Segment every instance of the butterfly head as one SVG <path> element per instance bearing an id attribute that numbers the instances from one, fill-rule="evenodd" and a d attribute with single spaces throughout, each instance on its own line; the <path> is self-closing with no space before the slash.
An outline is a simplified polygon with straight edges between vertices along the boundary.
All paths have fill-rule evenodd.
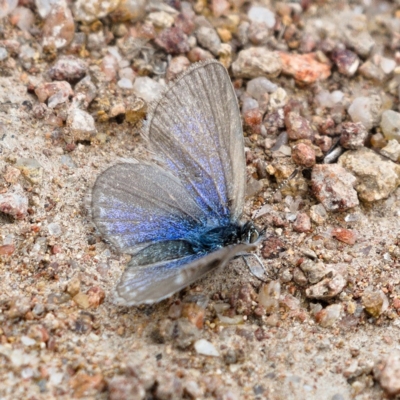
<path id="1" fill-rule="evenodd" d="M 255 243 L 261 240 L 264 234 L 264 232 L 259 230 L 250 220 L 243 225 L 241 227 L 240 238 L 240 242 L 245 243 Z"/>

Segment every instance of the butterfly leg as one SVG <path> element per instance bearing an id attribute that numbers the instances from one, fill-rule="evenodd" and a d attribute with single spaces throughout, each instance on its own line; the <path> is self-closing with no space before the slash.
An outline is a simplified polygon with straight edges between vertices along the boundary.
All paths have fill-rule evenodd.
<path id="1" fill-rule="evenodd" d="M 266 270 L 260 258 L 257 254 L 251 253 L 241 253 L 237 256 L 241 256 L 252 274 L 258 279 L 264 282 L 266 281 Z M 250 255 L 251 256 L 255 258 L 257 262 L 258 263 L 249 263 L 247 259 Z"/>

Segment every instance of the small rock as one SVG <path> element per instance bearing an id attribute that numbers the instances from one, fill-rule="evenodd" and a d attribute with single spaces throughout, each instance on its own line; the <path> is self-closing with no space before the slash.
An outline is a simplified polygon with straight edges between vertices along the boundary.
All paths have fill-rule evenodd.
<path id="1" fill-rule="evenodd" d="M 68 101 L 69 97 L 73 96 L 73 91 L 70 84 L 65 81 L 58 81 L 60 82 L 44 83 L 38 85 L 35 89 L 35 93 L 37 96 L 39 101 L 43 103 L 48 99 L 48 104 L 49 108 L 54 108 Z"/>
<path id="2" fill-rule="evenodd" d="M 380 67 L 385 74 L 387 74 L 387 75 L 392 73 L 396 67 L 396 62 L 395 60 L 384 57 L 381 57 L 379 64 Z"/>
<path id="3" fill-rule="evenodd" d="M 333 229 L 332 230 L 332 237 L 333 237 L 342 242 L 350 245 L 354 245 L 356 241 L 357 237 L 357 236 L 354 231 L 348 229 L 342 228 L 335 228 Z"/>
<path id="4" fill-rule="evenodd" d="M 76 274 L 67 284 L 66 292 L 72 297 L 73 297 L 79 293 L 81 288 L 81 280 L 79 274 Z"/>
<path id="5" fill-rule="evenodd" d="M 357 206 L 359 203 L 356 190 L 352 186 L 356 184 L 357 179 L 338 164 L 320 164 L 313 167 L 312 176 L 312 190 L 317 199 L 322 203 L 326 210 L 333 211 L 344 211 Z"/>
<path id="6" fill-rule="evenodd" d="M 85 96 L 82 98 L 84 99 L 81 105 L 82 107 L 86 109 L 94 99 L 95 98 L 97 93 L 97 89 L 93 82 L 91 80 L 90 76 L 86 76 L 80 81 L 75 85 L 75 96 L 81 95 Z"/>
<path id="7" fill-rule="evenodd" d="M 15 245 L 13 244 L 6 244 L 1 246 L 0 247 L 0 255 L 5 256 L 9 256 L 13 254 L 15 250 Z"/>
<path id="8" fill-rule="evenodd" d="M 89 375 L 85 373 L 81 370 L 76 373 L 70 380 L 69 383 L 72 389 L 73 389 L 73 393 L 74 397 L 79 398 L 86 397 L 86 395 L 94 390 L 97 392 L 102 392 L 106 384 L 103 377 L 101 373 L 94 375 Z"/>
<path id="9" fill-rule="evenodd" d="M 377 363 L 374 368 L 374 375 L 375 379 L 377 379 L 384 390 L 389 396 L 395 396 L 400 394 L 400 352 L 397 350 L 392 350 L 388 356 L 384 359 Z"/>
<path id="10" fill-rule="evenodd" d="M 140 98 L 137 98 L 133 96 L 129 96 L 125 104 L 125 120 L 130 123 L 135 125 L 136 124 L 143 120 L 146 114 L 147 110 L 147 105 L 145 101 Z"/>
<path id="11" fill-rule="evenodd" d="M 331 58 L 336 65 L 340 73 L 346 76 L 352 77 L 357 71 L 360 61 L 356 53 L 346 49 L 336 49 L 332 54 Z"/>
<path id="12" fill-rule="evenodd" d="M 325 108 L 332 108 L 341 103 L 343 99 L 344 95 L 345 94 L 341 91 L 337 90 L 332 92 L 330 92 L 326 90 L 321 90 L 315 97 L 315 101 L 318 106 Z"/>
<path id="13" fill-rule="evenodd" d="M 48 232 L 50 236 L 58 237 L 62 235 L 62 229 L 59 223 L 53 222 L 47 225 Z"/>
<path id="14" fill-rule="evenodd" d="M 119 0 L 111 0 L 107 1 L 97 0 L 78 0 L 74 2 L 74 6 L 73 10 L 74 12 L 74 16 L 76 20 L 88 23 L 94 22 L 94 21 L 105 17 L 109 14 L 116 9 L 120 2 Z"/>
<path id="15" fill-rule="evenodd" d="M 306 286 L 308 282 L 307 278 L 304 273 L 300 268 L 295 268 L 293 272 L 293 280 L 297 285 L 302 286 Z"/>
<path id="16" fill-rule="evenodd" d="M 162 93 L 164 89 L 164 86 L 152 79 L 148 77 L 137 77 L 134 83 L 133 88 L 133 92 L 138 96 L 144 99 L 148 103 L 158 98 Z"/>
<path id="17" fill-rule="evenodd" d="M 146 9 L 146 5 L 148 4 L 148 0 L 121 0 L 117 2 L 120 3 L 115 10 L 111 13 L 111 17 L 114 22 L 122 22 L 129 21 L 133 22 L 138 21 L 144 17 Z"/>
<path id="18" fill-rule="evenodd" d="M 295 111 L 290 111 L 292 112 L 287 113 L 285 117 L 285 123 L 287 130 L 288 135 L 291 140 L 308 139 L 313 139 L 314 132 L 308 120 L 301 116 Z"/>
<path id="19" fill-rule="evenodd" d="M 198 339 L 194 344 L 195 351 L 199 354 L 209 356 L 219 357 L 219 353 L 212 343 L 205 339 Z"/>
<path id="20" fill-rule="evenodd" d="M 183 389 L 181 380 L 172 374 L 167 372 L 163 374 L 159 374 L 156 379 L 156 383 L 155 396 L 156 399 L 164 400 L 175 399 L 181 399 L 183 395 Z"/>
<path id="21" fill-rule="evenodd" d="M 306 289 L 306 294 L 307 298 L 322 300 L 327 300 L 332 298 L 338 295 L 343 290 L 346 285 L 346 280 L 341 274 L 332 272 L 328 276 L 316 284 Z"/>
<path id="22" fill-rule="evenodd" d="M 7 317 L 11 319 L 22 318 L 31 310 L 32 306 L 29 297 L 19 296 L 20 297 L 11 299 L 10 306 L 8 310 L 5 314 Z"/>
<path id="23" fill-rule="evenodd" d="M 364 147 L 358 150 L 345 152 L 338 160 L 338 164 L 350 171 L 357 178 L 355 186 L 360 198 L 365 201 L 372 202 L 386 198 L 400 185 L 400 166 L 385 158 L 373 151 Z"/>
<path id="24" fill-rule="evenodd" d="M 347 46 L 354 49 L 357 54 L 364 58 L 367 58 L 375 44 L 375 42 L 369 33 L 365 30 L 351 29 L 351 27 L 347 27 L 349 28 L 343 30 L 343 35 L 346 42 Z"/>
<path id="25" fill-rule="evenodd" d="M 386 75 L 380 67 L 376 65 L 371 61 L 368 60 L 360 66 L 359 70 L 358 70 L 360 74 L 366 78 L 374 80 L 379 83 L 381 83 L 386 79 Z"/>
<path id="26" fill-rule="evenodd" d="M 293 227 L 294 231 L 302 233 L 303 232 L 310 232 L 311 230 L 311 224 L 310 217 L 305 213 L 298 213 L 295 221 L 293 225 Z"/>
<path id="27" fill-rule="evenodd" d="M 131 399 L 144 400 L 146 397 L 146 391 L 139 379 L 133 376 L 126 377 L 124 376 L 115 376 L 108 381 L 108 391 L 110 400 L 127 400 Z"/>
<path id="28" fill-rule="evenodd" d="M 37 160 L 33 159 L 23 158 L 18 158 L 14 166 L 19 169 L 22 175 L 27 181 L 33 185 L 41 183 L 43 178 L 43 169 L 41 165 Z"/>
<path id="29" fill-rule="evenodd" d="M 213 55 L 218 55 L 221 49 L 221 40 L 217 32 L 212 27 L 202 26 L 196 30 L 196 37 L 201 46 L 206 49 L 210 51 Z"/>
<path id="30" fill-rule="evenodd" d="M 263 246 L 261 250 L 262 257 L 266 259 L 273 259 L 278 258 L 280 253 L 284 251 L 285 251 L 285 243 L 278 237 L 273 235 L 269 235 L 265 240 L 263 243 Z"/>
<path id="31" fill-rule="evenodd" d="M 387 310 L 389 306 L 389 302 L 387 296 L 380 290 L 374 291 L 368 290 L 370 291 L 365 291 L 363 295 L 362 294 L 362 299 L 363 305 L 368 314 L 375 318 L 379 317 L 381 314 Z"/>
<path id="32" fill-rule="evenodd" d="M 18 0 L 3 0 L 1 1 L 0 12 L 0 19 L 1 19 L 12 13 L 15 8 L 16 8 L 18 4 Z"/>
<path id="33" fill-rule="evenodd" d="M 309 283 L 314 284 L 321 281 L 327 274 L 328 271 L 323 262 L 315 262 L 311 260 L 305 260 L 300 264 L 300 268 L 306 276 Z"/>
<path id="34" fill-rule="evenodd" d="M 20 29 L 23 31 L 28 31 L 31 29 L 35 19 L 35 17 L 33 13 L 29 8 L 23 7 L 17 7 L 12 13 L 10 18 L 10 22 L 14 25 L 15 25 Z"/>
<path id="35" fill-rule="evenodd" d="M 364 146 L 368 136 L 368 132 L 363 123 L 359 122 L 353 123 L 355 122 L 347 122 L 342 124 L 342 127 L 340 141 L 341 146 L 347 149 L 355 150 L 360 148 Z"/>
<path id="36" fill-rule="evenodd" d="M 7 164 L 6 169 L 3 175 L 4 180 L 9 183 L 15 184 L 18 180 L 19 176 L 21 175 L 21 171 L 17 168 L 8 165 Z"/>
<path id="37" fill-rule="evenodd" d="M 380 150 L 380 154 L 396 162 L 400 159 L 400 143 L 396 140 L 393 139 L 388 141 L 387 145 Z"/>
<path id="38" fill-rule="evenodd" d="M 184 56 L 179 56 L 172 58 L 168 66 L 167 72 L 166 73 L 166 77 L 168 81 L 174 80 L 177 76 L 184 72 L 190 65 L 190 62 L 188 58 Z"/>
<path id="39" fill-rule="evenodd" d="M 247 14 L 250 21 L 252 21 L 265 24 L 267 28 L 272 29 L 275 25 L 276 21 L 275 18 L 275 14 L 267 8 L 266 7 L 258 6 L 251 6 Z"/>
<path id="40" fill-rule="evenodd" d="M 96 135 L 97 131 L 93 117 L 85 111 L 75 108 L 69 110 L 67 119 L 66 123 L 75 141 L 85 141 L 90 140 Z"/>
<path id="41" fill-rule="evenodd" d="M 328 216 L 327 212 L 325 208 L 322 204 L 319 204 L 311 206 L 310 211 L 310 217 L 313 222 L 319 225 L 323 224 L 326 220 Z"/>
<path id="42" fill-rule="evenodd" d="M 266 78 L 264 77 L 259 77 L 253 79 L 248 82 L 246 88 L 246 92 L 253 98 L 259 102 L 262 100 L 266 93 L 271 93 L 275 92 L 279 87 Z"/>
<path id="43" fill-rule="evenodd" d="M 48 72 L 49 75 L 52 80 L 65 81 L 76 81 L 82 79 L 86 75 L 88 68 L 87 63 L 81 59 L 71 55 L 67 56 L 63 56 L 58 59 Z"/>
<path id="44" fill-rule="evenodd" d="M 243 117 L 244 123 L 244 129 L 251 134 L 260 134 L 261 130 L 262 116 L 261 110 L 257 107 L 258 108 L 253 108 L 245 112 L 244 113 Z"/>
<path id="45" fill-rule="evenodd" d="M 65 4 L 59 3 L 61 4 L 54 4 L 46 18 L 42 30 L 42 43 L 44 47 L 50 48 L 61 49 L 66 47 L 73 41 L 75 30 L 74 20 L 70 9 Z"/>
<path id="46" fill-rule="evenodd" d="M 315 54 L 316 53 L 302 54 L 287 53 L 281 52 L 279 53 L 282 63 L 282 73 L 294 77 L 296 81 L 306 84 L 314 83 L 314 82 L 327 79 L 331 73 L 329 65 L 319 62 Z"/>
<path id="47" fill-rule="evenodd" d="M 276 52 L 272 52 L 263 47 L 252 47 L 240 51 L 236 60 L 232 65 L 232 72 L 235 77 L 240 78 L 250 78 L 250 79 L 262 76 L 269 77 L 275 77 L 279 75 L 282 69 L 282 64 L 280 56 Z"/>
<path id="48" fill-rule="evenodd" d="M 400 113 L 392 110 L 387 110 L 383 112 L 381 121 L 380 126 L 385 137 L 388 140 L 394 139 L 400 142 Z"/>
<path id="49" fill-rule="evenodd" d="M 187 55 L 188 59 L 193 63 L 195 62 L 209 60 L 209 59 L 213 59 L 214 57 L 210 52 L 199 47 L 195 47 L 189 51 Z"/>
<path id="50" fill-rule="evenodd" d="M 83 293 L 77 293 L 72 299 L 80 309 L 86 309 L 90 307 L 89 299 L 87 295 Z"/>
<path id="51" fill-rule="evenodd" d="M 184 303 L 183 305 L 182 303 L 181 318 L 185 318 L 199 329 L 203 328 L 204 319 L 205 315 L 205 308 L 200 306 L 195 303 Z"/>
<path id="52" fill-rule="evenodd" d="M 263 284 L 260 289 L 258 296 L 258 302 L 264 309 L 267 314 L 273 313 L 279 310 L 279 300 L 281 289 L 279 281 L 272 281 L 267 284 Z"/>
<path id="53" fill-rule="evenodd" d="M 292 147 L 292 160 L 298 165 L 307 168 L 309 168 L 315 165 L 316 161 L 316 154 L 314 149 L 312 146 L 305 143 L 299 143 Z"/>
<path id="54" fill-rule="evenodd" d="M 171 54 L 175 54 L 180 55 L 178 54 L 189 52 L 190 48 L 187 36 L 180 28 L 176 27 L 171 27 L 173 28 L 168 28 L 161 31 L 155 41 L 156 44 L 164 49 L 167 53 Z"/>
<path id="55" fill-rule="evenodd" d="M 174 17 L 170 14 L 164 11 L 158 11 L 150 13 L 146 16 L 146 20 L 158 28 L 170 28 L 174 23 Z"/>
<path id="56" fill-rule="evenodd" d="M 382 103 L 381 98 L 377 95 L 373 95 L 368 97 L 359 97 L 355 98 L 348 109 L 348 112 L 353 122 L 361 122 L 368 131 L 379 124 L 381 117 L 381 109 Z"/>
<path id="57" fill-rule="evenodd" d="M 98 308 L 103 302 L 105 298 L 105 294 L 104 290 L 97 286 L 94 286 L 89 289 L 87 293 L 88 299 L 89 304 L 90 308 Z"/>
<path id="58" fill-rule="evenodd" d="M 323 327 L 330 327 L 334 325 L 339 319 L 341 315 L 341 312 L 342 308 L 341 304 L 333 304 L 328 306 L 324 309 L 318 312 L 315 317 L 317 323 Z"/>

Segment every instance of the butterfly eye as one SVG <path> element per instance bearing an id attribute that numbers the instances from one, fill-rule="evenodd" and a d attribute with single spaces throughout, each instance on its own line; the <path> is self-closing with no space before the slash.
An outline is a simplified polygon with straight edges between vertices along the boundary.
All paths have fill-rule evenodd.
<path id="1" fill-rule="evenodd" d="M 249 242 L 252 243 L 256 242 L 259 237 L 259 235 L 258 231 L 254 229 L 250 233 L 250 238 Z"/>

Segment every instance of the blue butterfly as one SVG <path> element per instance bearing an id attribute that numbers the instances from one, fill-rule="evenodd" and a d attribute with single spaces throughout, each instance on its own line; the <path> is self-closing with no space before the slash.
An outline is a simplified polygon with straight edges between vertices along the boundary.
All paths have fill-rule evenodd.
<path id="1" fill-rule="evenodd" d="M 91 206 L 94 223 L 103 236 L 122 252 L 132 254 L 132 258 L 122 276 L 115 290 L 115 301 L 122 305 L 152 304 L 170 296 L 216 268 L 223 266 L 238 253 L 247 253 L 255 249 L 262 236 L 260 231 L 250 222 L 242 223 L 240 219 L 243 211 L 246 179 L 243 134 L 237 99 L 228 74 L 223 65 L 214 60 L 194 64 L 173 82 L 149 110 L 143 134 L 151 150 L 157 157 L 153 162 L 125 163 L 115 165 L 103 172 L 96 180 L 92 193 Z"/>

